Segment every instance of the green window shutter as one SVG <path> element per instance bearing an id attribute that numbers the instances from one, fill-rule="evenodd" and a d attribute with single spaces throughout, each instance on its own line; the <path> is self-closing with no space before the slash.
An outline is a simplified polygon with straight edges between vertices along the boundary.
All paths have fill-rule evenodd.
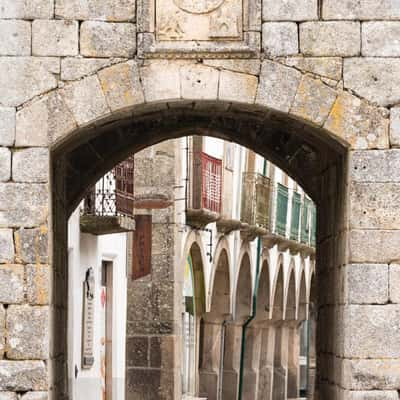
<path id="1" fill-rule="evenodd" d="M 312 204 L 311 211 L 311 244 L 314 248 L 316 244 L 316 237 L 317 219 L 317 215 L 316 208 L 315 204 Z"/>
<path id="2" fill-rule="evenodd" d="M 305 197 L 303 204 L 302 210 L 301 227 L 301 242 L 304 243 L 308 243 L 309 241 L 309 218 L 310 200 L 306 198 Z"/>
<path id="3" fill-rule="evenodd" d="M 298 240 L 299 229 L 300 223 L 301 199 L 301 197 L 299 193 L 295 192 L 293 195 L 292 202 L 291 224 L 290 235 L 290 239 L 293 240 Z"/>
<path id="4" fill-rule="evenodd" d="M 278 183 L 277 190 L 277 197 L 276 220 L 276 232 L 280 235 L 285 236 L 286 234 L 287 215 L 288 205 L 288 188 Z"/>

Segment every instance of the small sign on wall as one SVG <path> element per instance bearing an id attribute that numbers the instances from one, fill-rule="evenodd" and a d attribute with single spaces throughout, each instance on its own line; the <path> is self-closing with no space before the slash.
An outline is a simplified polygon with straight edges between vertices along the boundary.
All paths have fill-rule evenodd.
<path id="1" fill-rule="evenodd" d="M 94 303 L 95 283 L 93 269 L 88 267 L 85 280 L 83 283 L 83 316 L 82 349 L 82 369 L 89 369 L 94 365 L 93 344 L 94 316 Z"/>
<path id="2" fill-rule="evenodd" d="M 133 242 L 132 263 L 132 279 L 136 280 L 150 274 L 151 272 L 151 259 L 152 237 L 152 215 L 136 215 L 135 218 L 136 225 Z"/>

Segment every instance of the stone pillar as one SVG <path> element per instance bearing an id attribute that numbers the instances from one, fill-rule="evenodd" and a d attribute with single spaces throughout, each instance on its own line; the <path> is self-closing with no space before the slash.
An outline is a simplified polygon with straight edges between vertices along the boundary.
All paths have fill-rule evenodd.
<path id="1" fill-rule="evenodd" d="M 344 282 L 343 297 L 337 311 L 339 318 L 336 334 L 339 340 L 336 344 L 337 385 L 344 389 L 343 397 L 352 399 L 367 398 L 366 390 L 374 390 L 375 398 L 395 399 L 399 388 L 400 340 L 398 325 L 400 310 L 400 303 L 397 295 L 400 290 L 400 283 L 396 276 L 392 263 L 400 258 L 400 219 L 399 208 L 400 186 L 400 150 L 379 150 L 353 151 L 350 157 L 348 190 L 349 194 L 348 225 L 350 230 L 348 236 L 348 246 L 349 250 L 341 276 Z"/>
<path id="2" fill-rule="evenodd" d="M 285 322 L 281 322 L 276 329 L 275 349 L 274 364 L 273 387 L 273 391 L 272 400 L 282 400 L 287 398 L 287 389 L 288 355 L 288 344 L 289 328 Z"/>
<path id="3" fill-rule="evenodd" d="M 242 400 L 252 400 L 256 399 L 258 383 L 259 364 L 262 344 L 262 331 L 259 326 L 253 324 L 249 326 L 246 330 L 244 358 L 243 369 L 244 367 L 243 375 L 243 379 Z"/>
<path id="4" fill-rule="evenodd" d="M 133 281 L 131 271 L 133 254 L 128 253 L 127 308 L 126 381 L 126 400 L 146 399 L 179 400 L 181 395 L 181 338 L 181 316 L 178 311 L 182 303 L 181 292 L 176 277 L 175 268 L 180 270 L 182 266 L 174 262 L 179 240 L 176 224 L 176 210 L 174 204 L 166 209 L 152 210 L 151 274 Z M 175 174 L 153 173 L 156 168 L 162 171 L 175 171 L 175 142 L 168 141 L 146 149 L 135 155 L 135 195 L 153 195 L 162 194 L 174 199 Z M 132 252 L 132 246 L 130 242 L 128 251 Z"/>
<path id="5" fill-rule="evenodd" d="M 222 399 L 236 399 L 238 394 L 239 381 L 240 375 L 240 362 L 243 328 L 243 324 L 239 322 L 234 322 L 226 325 L 225 332 L 224 360 L 223 365 L 222 394 Z"/>
<path id="6" fill-rule="evenodd" d="M 219 320 L 213 321 L 208 321 L 206 316 L 203 320 L 203 324 L 202 334 L 203 332 L 201 355 L 201 362 L 199 374 L 199 397 L 205 397 L 209 400 L 218 400 L 219 378 L 221 358 L 221 342 L 223 330 L 222 327 L 223 321 Z"/>
<path id="7" fill-rule="evenodd" d="M 265 322 L 262 327 L 262 337 L 261 354 L 259 366 L 259 374 L 257 396 L 257 400 L 271 400 L 272 398 L 273 379 L 274 363 L 275 341 L 275 332 L 276 334 L 275 326 L 271 323 Z"/>
<path id="8" fill-rule="evenodd" d="M 296 399 L 299 397 L 300 389 L 300 331 L 299 329 L 300 325 L 300 321 L 289 322 L 288 347 L 288 373 L 287 396 L 288 399 Z"/>

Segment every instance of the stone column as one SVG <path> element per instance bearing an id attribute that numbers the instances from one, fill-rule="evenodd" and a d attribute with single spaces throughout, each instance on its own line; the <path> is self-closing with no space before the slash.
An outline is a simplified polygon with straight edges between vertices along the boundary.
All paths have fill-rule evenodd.
<path id="1" fill-rule="evenodd" d="M 243 327 L 243 323 L 236 321 L 226 325 L 225 332 L 224 360 L 223 365 L 222 395 L 222 399 L 236 399 L 238 394 L 239 381 L 240 375 L 240 362 Z"/>
<path id="2" fill-rule="evenodd" d="M 217 400 L 218 398 L 220 365 L 221 361 L 221 350 L 222 328 L 223 320 L 207 320 L 207 315 L 203 320 L 203 327 L 202 332 L 203 336 L 201 339 L 202 343 L 201 356 L 201 362 L 199 374 L 199 393 L 200 397 L 205 397 L 209 400 Z"/>
<path id="3" fill-rule="evenodd" d="M 400 304 L 397 294 L 400 290 L 400 283 L 392 266 L 393 261 L 400 259 L 400 216 L 399 209 L 400 187 L 400 150 L 369 150 L 352 152 L 350 157 L 348 191 L 349 200 L 348 221 L 348 252 L 345 265 L 341 270 L 340 276 L 344 282 L 344 292 L 336 313 L 340 317 L 336 335 L 338 339 L 336 345 L 337 385 L 344 389 L 343 396 L 353 399 L 366 398 L 366 390 L 373 390 L 376 398 L 395 399 L 399 388 L 400 344 L 399 326 Z"/>
<path id="4" fill-rule="evenodd" d="M 259 365 L 262 341 L 262 331 L 259 326 L 252 324 L 246 330 L 245 347 L 243 369 L 244 367 L 243 378 L 242 400 L 252 400 L 256 399 L 258 382 Z"/>
<path id="5" fill-rule="evenodd" d="M 282 321 L 276 328 L 275 349 L 274 364 L 273 387 L 273 391 L 272 400 L 282 400 L 287 398 L 287 381 L 288 359 L 288 344 L 289 328 L 286 323 Z"/>
<path id="6" fill-rule="evenodd" d="M 259 366 L 259 374 L 257 396 L 257 400 L 271 400 L 272 398 L 273 379 L 274 363 L 275 341 L 275 335 L 276 331 L 274 325 L 268 321 L 265 321 L 262 326 L 262 337 L 261 354 Z"/>
<path id="7" fill-rule="evenodd" d="M 288 399 L 296 399 L 299 397 L 300 387 L 300 332 L 299 328 L 302 321 L 293 321 L 289 322 L 288 331 L 288 373 L 287 396 Z"/>

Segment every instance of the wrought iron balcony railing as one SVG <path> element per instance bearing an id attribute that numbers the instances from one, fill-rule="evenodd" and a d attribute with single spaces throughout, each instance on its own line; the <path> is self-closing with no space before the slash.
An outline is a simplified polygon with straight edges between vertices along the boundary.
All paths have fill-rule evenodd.
<path id="1" fill-rule="evenodd" d="M 270 225 L 271 195 L 271 182 L 269 178 L 261 174 L 253 172 L 244 172 L 242 176 L 242 192 L 241 215 L 241 221 L 246 223 L 252 226 L 256 225 L 269 230 Z"/>
<path id="2" fill-rule="evenodd" d="M 133 216 L 134 200 L 134 166 L 133 157 L 131 157 L 122 162 L 106 174 L 103 177 L 88 193 L 84 200 L 84 205 L 83 214 L 107 217 L 114 216 Z"/>
<path id="3" fill-rule="evenodd" d="M 203 152 L 193 154 L 193 186 L 192 201 L 194 209 L 200 209 L 202 208 L 217 213 L 221 213 L 222 197 L 222 160 L 213 157 Z"/>
<path id="4" fill-rule="evenodd" d="M 83 207 L 80 222 L 82 232 L 98 235 L 130 231 L 134 230 L 135 225 L 134 218 L 134 160 L 132 156 L 119 164 L 113 169 L 103 176 L 88 192 L 83 202 Z"/>

